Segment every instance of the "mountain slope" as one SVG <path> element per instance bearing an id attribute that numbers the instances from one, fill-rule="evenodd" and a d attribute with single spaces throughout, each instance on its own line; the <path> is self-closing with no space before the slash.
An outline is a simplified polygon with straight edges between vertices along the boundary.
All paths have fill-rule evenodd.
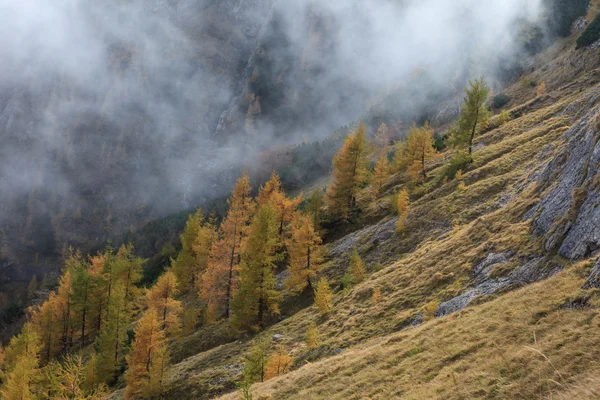
<path id="1" fill-rule="evenodd" d="M 228 343 L 189 357 L 193 353 L 227 341 L 226 337 L 214 342 L 224 328 L 207 328 L 174 345 L 175 360 L 184 359 L 173 366 L 165 387 L 169 396 L 185 398 L 209 398 L 215 393 L 232 390 L 240 374 L 245 354 L 261 338 L 274 338 L 294 355 L 294 372 L 255 386 L 255 394 L 267 398 L 390 398 L 517 398 L 546 397 L 566 389 L 575 390 L 586 368 L 595 368 L 599 354 L 581 349 L 597 348 L 596 321 L 598 301 L 593 293 L 580 292 L 595 261 L 576 262 L 592 255 L 588 252 L 575 253 L 574 262 L 556 255 L 547 245 L 546 232 L 534 230 L 547 204 L 559 190 L 570 192 L 586 181 L 586 168 L 558 168 L 579 145 L 592 155 L 591 147 L 577 135 L 594 137 L 596 108 L 600 103 L 600 73 L 592 68 L 598 50 L 573 53 L 573 40 L 566 40 L 543 57 L 531 77 L 548 78 L 549 93 L 535 96 L 535 89 L 519 83 L 505 91 L 513 98 L 510 122 L 477 138 L 474 165 L 464 175 L 464 189 L 456 181 L 442 182 L 442 164 L 429 173 L 437 177 L 421 190 L 423 194 L 413 201 L 404 235 L 394 232 L 395 219 L 379 212 L 381 220 L 329 245 L 328 275 L 337 280 L 344 274 L 351 249 L 358 249 L 372 276 L 349 292 L 337 294 L 334 311 L 322 319 L 310 308 L 294 313 L 256 337 Z M 315 321 L 321 339 L 317 349 L 308 349 L 304 343 L 306 330 Z M 568 202 L 562 213 L 551 214 L 564 223 L 562 216 L 576 217 L 590 208 Z M 596 243 L 594 229 L 578 233 L 582 243 Z M 566 67 L 565 63 L 576 56 L 589 70 Z M 405 181 L 400 175 L 389 183 L 389 190 Z M 380 211 L 389 207 L 389 196 L 383 196 Z M 561 171 L 572 171 L 573 180 L 562 179 Z M 595 202 L 598 196 L 590 189 L 587 202 Z M 382 296 L 374 302 L 371 295 L 379 288 Z M 592 176 L 587 177 L 594 189 Z"/>

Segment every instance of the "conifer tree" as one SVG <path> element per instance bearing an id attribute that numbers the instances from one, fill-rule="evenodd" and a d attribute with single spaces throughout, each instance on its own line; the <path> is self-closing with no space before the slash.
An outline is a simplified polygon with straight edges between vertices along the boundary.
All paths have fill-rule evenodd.
<path id="1" fill-rule="evenodd" d="M 126 327 L 129 322 L 127 314 L 124 296 L 124 291 L 116 291 L 113 286 L 112 294 L 110 298 L 104 324 L 96 339 L 95 346 L 97 356 L 96 367 L 97 378 L 100 382 L 107 383 L 111 381 L 116 377 L 118 369 L 123 359 L 123 345 L 126 339 Z"/>
<path id="2" fill-rule="evenodd" d="M 278 376 L 282 375 L 288 372 L 293 360 L 292 358 L 282 345 L 276 347 L 276 352 L 269 356 L 266 362 L 265 368 L 264 379 L 267 380 L 272 378 Z"/>
<path id="3" fill-rule="evenodd" d="M 25 324 L 18 335 L 11 338 L 4 352 L 4 358 L 3 367 L 4 371 L 10 372 L 16 365 L 20 357 L 22 357 L 25 353 L 37 359 L 39 354 L 40 348 L 39 336 L 36 331 L 33 323 L 25 323 Z"/>
<path id="4" fill-rule="evenodd" d="M 125 375 L 127 384 L 125 392 L 125 399 L 131 399 L 148 398 L 159 394 L 162 380 L 162 375 L 167 361 L 165 332 L 160 321 L 160 317 L 154 309 L 150 308 L 144 314 L 138 323 L 135 332 L 135 336 L 130 354 L 127 357 L 127 362 L 128 368 Z"/>
<path id="5" fill-rule="evenodd" d="M 155 311 L 162 326 L 168 335 L 172 336 L 176 336 L 180 333 L 181 325 L 182 306 L 180 301 L 175 299 L 178 294 L 177 280 L 172 270 L 168 270 L 162 275 L 151 289 L 147 293 L 147 300 L 148 308 Z"/>
<path id="6" fill-rule="evenodd" d="M 469 155 L 472 154 L 473 141 L 477 135 L 481 133 L 489 118 L 490 112 L 485 104 L 489 94 L 489 89 L 483 77 L 470 82 L 470 87 L 465 90 L 466 95 L 464 99 L 464 103 L 461 110 L 461 115 L 457 125 L 453 132 L 453 141 L 455 145 L 467 145 Z"/>
<path id="7" fill-rule="evenodd" d="M 407 189 L 403 189 L 398 195 L 396 208 L 398 216 L 398 220 L 396 224 L 396 231 L 401 232 L 404 230 L 407 218 L 410 205 L 409 204 L 409 197 Z"/>
<path id="8" fill-rule="evenodd" d="M 122 245 L 116 254 L 115 267 L 118 281 L 123 285 L 124 295 L 125 300 L 129 305 L 140 293 L 139 289 L 134 285 L 139 282 L 143 275 L 142 266 L 146 260 L 139 257 L 135 256 L 134 252 L 133 245 L 129 244 L 130 245 Z"/>
<path id="9" fill-rule="evenodd" d="M 244 372 L 245 377 L 250 383 L 259 382 L 263 382 L 265 378 L 265 370 L 267 359 L 268 343 L 264 340 L 259 340 L 251 349 L 245 361 Z"/>
<path id="10" fill-rule="evenodd" d="M 323 191 L 319 189 L 315 189 L 311 194 L 305 207 L 304 212 L 311 217 L 315 230 L 320 230 L 322 221 L 322 208 L 324 204 L 324 200 Z"/>
<path id="11" fill-rule="evenodd" d="M 269 314 L 278 314 L 281 295 L 277 290 L 274 272 L 277 261 L 282 258 L 278 251 L 280 245 L 277 216 L 272 206 L 268 204 L 260 208 L 253 220 L 247 242 L 244 250 L 240 274 L 240 288 L 234 300 L 235 324 L 240 327 L 251 327 L 255 324 L 262 328 L 265 317 Z"/>
<path id="12" fill-rule="evenodd" d="M 106 309 L 108 305 L 108 284 L 104 274 L 104 265 L 107 259 L 106 254 L 102 253 L 89 258 L 90 264 L 88 271 L 90 275 L 90 283 L 88 295 L 94 300 L 90 305 L 89 312 L 91 327 L 94 336 L 97 336 L 100 332 L 106 319 Z"/>
<path id="13" fill-rule="evenodd" d="M 387 153 L 382 153 L 379 157 L 374 169 L 372 179 L 371 185 L 373 200 L 374 204 L 376 202 L 377 198 L 383 190 L 384 186 L 387 181 L 389 177 L 390 168 Z"/>
<path id="14" fill-rule="evenodd" d="M 320 315 L 323 316 L 329 313 L 333 306 L 333 297 L 328 280 L 323 276 L 319 281 L 315 290 L 315 304 Z"/>
<path id="15" fill-rule="evenodd" d="M 302 196 L 292 199 L 287 197 L 281 186 L 281 181 L 277 173 L 273 172 L 269 181 L 263 186 L 260 189 L 257 201 L 259 208 L 268 204 L 272 205 L 277 215 L 279 236 L 283 236 L 286 227 L 292 220 L 296 209 L 303 200 Z"/>
<path id="16" fill-rule="evenodd" d="M 400 169 L 406 167 L 411 178 L 415 180 L 427 179 L 426 168 L 429 161 L 436 156 L 437 152 L 434 146 L 433 130 L 427 121 L 424 126 L 419 128 L 414 123 L 410 129 L 406 139 L 402 144 L 403 148 L 397 153 L 396 164 Z"/>
<path id="17" fill-rule="evenodd" d="M 361 125 L 355 133 L 347 136 L 343 146 L 333 160 L 332 183 L 328 188 L 325 200 L 331 215 L 341 220 L 348 220 L 356 205 L 357 197 L 362 185 L 368 180 L 368 149 L 365 131 L 365 126 Z"/>
<path id="18" fill-rule="evenodd" d="M 72 289 L 71 297 L 72 299 L 76 323 L 75 328 L 79 330 L 79 343 L 80 347 L 83 347 L 86 341 L 86 333 L 89 334 L 89 327 L 92 322 L 89 315 L 91 306 L 94 300 L 90 295 L 92 291 L 93 279 L 86 265 L 78 254 L 77 256 L 79 261 L 73 270 Z"/>
<path id="19" fill-rule="evenodd" d="M 58 393 L 55 394 L 55 397 L 63 399 L 88 399 L 84 389 L 85 373 L 85 365 L 81 356 L 82 355 L 66 355 L 62 362 L 57 365 L 57 369 L 54 373 L 58 384 Z"/>
<path id="20" fill-rule="evenodd" d="M 366 271 L 364 265 L 364 263 L 361 258 L 356 249 L 355 249 L 352 254 L 350 258 L 350 271 L 353 279 L 353 283 L 358 284 L 366 279 Z"/>
<path id="21" fill-rule="evenodd" d="M 28 400 L 36 398 L 34 391 L 34 384 L 37 374 L 38 369 L 39 343 L 37 334 L 31 324 L 27 322 L 24 326 L 20 334 L 12 338 L 6 351 L 4 359 L 4 370 L 6 374 L 2 388 L 0 390 L 0 397 L 4 400 Z"/>
<path id="22" fill-rule="evenodd" d="M 57 314 L 55 310 L 57 303 L 57 297 L 55 292 L 51 292 L 48 299 L 32 314 L 31 325 L 38 335 L 41 349 L 41 360 L 46 363 L 50 362 L 52 358 L 56 356 L 61 351 L 60 340 L 62 332 L 62 328 L 55 318 Z"/>
<path id="23" fill-rule="evenodd" d="M 248 173 L 246 171 L 238 180 L 235 188 L 228 202 L 228 212 L 219 229 L 219 239 L 213 245 L 210 252 L 210 257 L 206 271 L 203 275 L 200 290 L 200 297 L 207 304 L 207 308 L 214 311 L 214 314 L 224 313 L 225 318 L 230 317 L 231 300 L 238 290 L 239 282 L 239 266 L 241 257 L 240 252 L 247 238 L 250 221 L 255 208 L 253 200 L 250 195 L 251 190 Z"/>
<path id="24" fill-rule="evenodd" d="M 318 233 L 315 230 L 311 218 L 307 216 L 299 216 L 292 225 L 292 230 L 291 237 L 288 243 L 289 262 L 290 262 L 288 269 L 290 276 L 286 283 L 286 287 L 290 290 L 296 293 L 301 293 L 305 290 L 309 290 L 312 295 L 313 289 L 313 281 L 322 267 L 323 255 L 322 241 Z"/>
<path id="25" fill-rule="evenodd" d="M 60 279 L 55 302 L 55 307 L 53 307 L 55 321 L 59 324 L 61 332 L 59 341 L 62 351 L 66 351 L 72 344 L 73 334 L 72 323 L 72 319 L 73 310 L 71 306 L 72 304 L 72 291 L 71 276 L 72 272 L 69 264 L 68 264 Z"/>
<path id="26" fill-rule="evenodd" d="M 383 122 L 379 127 L 375 135 L 374 141 L 377 151 L 379 158 L 382 154 L 386 154 L 390 143 L 390 137 L 389 130 L 388 126 Z"/>
<path id="27" fill-rule="evenodd" d="M 194 288 L 196 279 L 199 271 L 199 267 L 196 262 L 194 247 L 194 243 L 205 219 L 200 209 L 188 217 L 183 233 L 180 236 L 182 248 L 176 259 L 172 261 L 171 265 L 178 282 L 180 291 L 185 293 Z"/>
<path id="28" fill-rule="evenodd" d="M 0 391 L 0 397 L 4 400 L 32 400 L 38 398 L 35 394 L 34 385 L 38 367 L 38 360 L 36 356 L 29 353 L 25 353 L 17 359 L 16 364 L 12 370 L 7 374 L 5 383 Z"/>

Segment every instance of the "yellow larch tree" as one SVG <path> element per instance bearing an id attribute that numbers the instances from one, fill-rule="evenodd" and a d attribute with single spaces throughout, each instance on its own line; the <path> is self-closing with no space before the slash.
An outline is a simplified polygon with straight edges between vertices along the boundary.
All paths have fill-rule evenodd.
<path id="1" fill-rule="evenodd" d="M 182 247 L 176 259 L 172 260 L 171 265 L 173 271 L 177 278 L 179 289 L 182 293 L 186 293 L 195 287 L 195 282 L 200 268 L 195 257 L 194 243 L 205 219 L 200 209 L 189 216 L 183 232 L 180 236 L 181 245 Z"/>
<path id="2" fill-rule="evenodd" d="M 352 278 L 353 283 L 357 284 L 365 280 L 367 276 L 363 260 L 361 258 L 356 249 L 355 249 L 352 254 L 350 258 L 350 271 Z"/>
<path id="3" fill-rule="evenodd" d="M 389 178 L 390 172 L 390 167 L 387 152 L 381 153 L 377 162 L 374 169 L 371 182 L 371 188 L 373 200 L 373 203 L 376 204 L 376 200 L 383 190 L 384 186 Z"/>
<path id="4" fill-rule="evenodd" d="M 333 305 L 333 297 L 328 280 L 323 276 L 319 281 L 315 290 L 315 304 L 320 315 L 323 316 L 327 314 L 332 309 Z"/>
<path id="5" fill-rule="evenodd" d="M 360 125 L 356 132 L 347 136 L 341 149 L 333 160 L 332 183 L 328 188 L 325 199 L 330 214 L 336 218 L 342 220 L 348 220 L 356 205 L 357 197 L 363 184 L 368 180 L 368 147 L 364 125 Z"/>
<path id="6" fill-rule="evenodd" d="M 160 382 L 157 382 L 158 379 L 162 380 L 162 373 L 158 374 L 156 369 L 163 370 L 166 362 L 166 341 L 165 332 L 162 326 L 161 318 L 157 313 L 155 309 L 150 308 L 144 314 L 138 323 L 135 330 L 135 336 L 132 346 L 131 351 L 127 357 L 127 362 L 128 368 L 125 375 L 127 386 L 125 392 L 125 399 L 132 399 L 147 398 L 158 395 L 157 388 L 160 388 Z"/>
<path id="7" fill-rule="evenodd" d="M 396 232 L 403 232 L 405 228 L 406 222 L 408 215 L 410 204 L 408 192 L 405 187 L 399 194 L 398 192 L 396 210 L 397 210 L 398 218 L 396 225 Z"/>
<path id="8" fill-rule="evenodd" d="M 36 398 L 34 391 L 34 383 L 37 378 L 37 374 L 39 363 L 39 339 L 35 330 L 31 323 L 26 323 L 22 329 L 21 333 L 11 339 L 5 353 L 3 370 L 5 371 L 2 388 L 0 390 L 0 397 L 4 400 L 31 400 Z"/>
<path id="9" fill-rule="evenodd" d="M 402 142 L 396 154 L 395 160 L 395 164 L 399 170 L 406 168 L 410 178 L 415 181 L 419 181 L 427 179 L 426 167 L 430 161 L 436 157 L 437 151 L 434 146 L 434 141 L 433 130 L 427 121 L 423 127 L 417 127 L 415 123 L 411 127 L 407 136 L 406 140 Z"/>
<path id="10" fill-rule="evenodd" d="M 296 208 L 303 202 L 303 196 L 299 196 L 293 199 L 287 197 L 281 186 L 281 181 L 277 173 L 273 172 L 269 181 L 263 185 L 260 189 L 257 201 L 258 206 L 261 207 L 267 204 L 271 204 L 273 207 L 277 215 L 279 236 L 283 236 L 288 225 L 292 221 Z"/>
<path id="11" fill-rule="evenodd" d="M 387 153 L 389 147 L 390 141 L 390 137 L 389 130 L 388 126 L 383 122 L 379 127 L 376 133 L 374 139 L 374 143 L 379 157 L 382 153 Z"/>
<path id="12" fill-rule="evenodd" d="M 289 256 L 289 265 L 288 270 L 290 275 L 286 283 L 286 287 L 293 292 L 299 294 L 307 290 L 313 293 L 313 282 L 322 267 L 324 251 L 320 235 L 315 231 L 312 220 L 309 215 L 298 216 L 292 225 L 291 237 L 288 241 L 287 247 Z"/>
<path id="13" fill-rule="evenodd" d="M 161 275 L 153 287 L 147 292 L 146 297 L 148 308 L 156 313 L 161 325 L 170 336 L 176 336 L 180 333 L 181 325 L 182 306 L 180 301 L 176 299 L 178 292 L 177 280 L 172 270 L 168 270 L 162 275 Z"/>

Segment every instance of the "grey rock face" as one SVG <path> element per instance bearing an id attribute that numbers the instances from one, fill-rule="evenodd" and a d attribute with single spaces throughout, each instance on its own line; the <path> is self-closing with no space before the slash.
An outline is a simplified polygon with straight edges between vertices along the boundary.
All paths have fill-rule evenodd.
<path id="1" fill-rule="evenodd" d="M 596 127 L 596 114 L 600 111 L 600 107 L 591 110 L 575 125 L 564 134 L 568 142 L 563 151 L 555 160 L 551 162 L 541 176 L 538 182 L 542 191 L 546 191 L 536 211 L 536 215 L 533 222 L 534 234 L 544 236 L 544 246 L 547 251 L 558 250 L 559 255 L 572 259 L 579 259 L 590 255 L 600 248 L 600 193 L 597 180 L 598 167 L 600 166 L 600 145 L 598 141 L 600 135 Z"/>
<path id="2" fill-rule="evenodd" d="M 474 281 L 479 283 L 474 287 L 469 289 L 460 295 L 440 304 L 434 314 L 437 317 L 442 317 L 461 310 L 465 308 L 474 300 L 479 297 L 493 294 L 498 292 L 517 288 L 549 277 L 560 271 L 561 267 L 553 264 L 548 265 L 544 265 L 543 258 L 537 258 L 529 261 L 513 271 L 508 276 L 495 279 L 490 278 L 490 274 L 494 266 L 501 264 L 507 261 L 510 253 L 503 253 L 499 254 L 491 254 L 483 261 L 473 269 Z"/>
<path id="3" fill-rule="evenodd" d="M 593 268 L 586 282 L 582 288 L 585 289 L 600 288 L 600 258 L 599 258 Z"/>

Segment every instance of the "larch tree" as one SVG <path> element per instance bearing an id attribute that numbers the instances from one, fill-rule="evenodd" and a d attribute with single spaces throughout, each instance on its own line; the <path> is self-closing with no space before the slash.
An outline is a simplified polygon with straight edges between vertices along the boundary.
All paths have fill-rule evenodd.
<path id="1" fill-rule="evenodd" d="M 437 155 L 437 151 L 434 146 L 434 141 L 433 130 L 427 121 L 422 127 L 417 127 L 415 123 L 411 127 L 404 143 L 404 149 L 400 154 L 405 159 L 397 163 L 406 166 L 410 177 L 414 180 L 418 181 L 427 179 L 426 168 L 429 162 Z"/>
<path id="2" fill-rule="evenodd" d="M 79 345 L 81 349 L 86 343 L 86 336 L 90 331 L 90 326 L 93 322 L 90 317 L 91 304 L 96 300 L 91 297 L 93 280 L 87 265 L 77 252 L 78 264 L 73 268 L 72 289 L 71 296 L 75 315 L 74 328 L 78 330 Z"/>
<path id="3" fill-rule="evenodd" d="M 204 216 L 199 208 L 195 213 L 191 214 L 188 218 L 183 232 L 180 237 L 182 247 L 176 259 L 171 262 L 172 269 L 177 278 L 179 288 L 182 293 L 186 293 L 195 287 L 195 283 L 198 273 L 199 266 L 197 265 L 194 248 L 194 243 L 196 239 L 204 221 Z"/>
<path id="4" fill-rule="evenodd" d="M 266 362 L 265 368 L 264 379 L 267 380 L 284 374 L 288 372 L 292 363 L 293 359 L 285 349 L 282 345 L 278 345 L 275 352 L 269 356 Z"/>
<path id="5" fill-rule="evenodd" d="M 486 125 L 491 113 L 487 108 L 486 104 L 490 91 L 484 78 L 481 78 L 470 82 L 470 87 L 465 90 L 465 94 L 464 103 L 461 109 L 461 115 L 457 125 L 452 133 L 454 145 L 464 145 L 468 146 L 468 152 L 470 156 L 472 153 L 473 142 L 476 136 L 481 133 Z"/>
<path id="6" fill-rule="evenodd" d="M 61 362 L 57 364 L 57 367 L 53 374 L 57 382 L 57 392 L 53 396 L 62 399 L 87 399 L 89 398 L 84 388 L 85 374 L 85 365 L 82 356 L 78 354 L 75 355 L 67 354 Z"/>
<path id="7" fill-rule="evenodd" d="M 152 288 L 148 291 L 146 296 L 148 308 L 155 311 L 162 326 L 168 335 L 173 336 L 177 336 L 180 332 L 181 326 L 182 306 L 180 301 L 175 298 L 178 294 L 177 284 L 177 280 L 173 271 L 168 270 L 161 276 Z"/>
<path id="8" fill-rule="evenodd" d="M 3 369 L 5 372 L 2 388 L 0 390 L 0 398 L 7 400 L 32 400 L 36 398 L 34 391 L 34 383 L 37 378 L 37 374 L 39 363 L 39 342 L 37 334 L 31 323 L 26 323 L 20 334 L 12 338 L 6 351 Z"/>
<path id="9" fill-rule="evenodd" d="M 230 317 L 231 302 L 239 287 L 239 269 L 241 258 L 241 251 L 247 238 L 250 222 L 256 205 L 250 195 L 251 191 L 248 173 L 244 173 L 238 180 L 235 188 L 228 202 L 228 212 L 219 229 L 219 239 L 215 241 L 211 248 L 209 261 L 200 286 L 200 296 L 210 310 L 216 315 L 223 313 L 226 319 Z"/>
<path id="10" fill-rule="evenodd" d="M 268 357 L 267 353 L 268 349 L 268 343 L 264 340 L 260 340 L 251 348 L 250 352 L 247 356 L 244 366 L 244 377 L 248 383 L 263 382 L 265 378 L 265 369 Z"/>
<path id="11" fill-rule="evenodd" d="M 323 191 L 319 189 L 315 189 L 311 194 L 306 205 L 304 209 L 304 213 L 310 216 L 312 220 L 314 228 L 317 230 L 320 230 L 322 221 L 322 209 L 324 204 L 324 200 Z"/>
<path id="12" fill-rule="evenodd" d="M 31 325 L 39 338 L 40 350 L 40 357 L 42 362 L 48 363 L 61 351 L 60 340 L 63 331 L 62 327 L 56 319 L 57 313 L 55 309 L 58 303 L 56 293 L 51 291 L 48 299 L 33 312 L 31 319 Z"/>
<path id="13" fill-rule="evenodd" d="M 379 127 L 376 133 L 374 139 L 374 143 L 379 157 L 380 156 L 388 151 L 389 145 L 391 140 L 388 126 L 383 122 Z"/>
<path id="14" fill-rule="evenodd" d="M 108 302 L 108 306 L 104 323 L 96 339 L 95 346 L 97 357 L 96 369 L 97 371 L 97 377 L 100 382 L 107 383 L 111 382 L 117 375 L 118 370 L 123 360 L 123 346 L 126 339 L 126 327 L 129 322 L 127 316 L 125 299 L 123 290 L 116 290 L 117 288 L 113 286 L 111 295 Z"/>
<path id="15" fill-rule="evenodd" d="M 315 305 L 320 315 L 323 316 L 329 313 L 333 306 L 333 297 L 330 286 L 328 281 L 325 277 L 321 277 L 319 281 L 315 290 Z"/>
<path id="16" fill-rule="evenodd" d="M 317 274 L 321 269 L 323 261 L 323 256 L 324 250 L 322 246 L 322 240 L 319 234 L 315 230 L 312 220 L 309 216 L 300 216 L 292 225 L 292 233 L 287 245 L 289 257 L 289 265 L 288 270 L 290 275 L 286 283 L 286 287 L 291 291 L 299 294 L 308 289 L 313 294 L 313 282 L 316 278 Z"/>
<path id="17" fill-rule="evenodd" d="M 62 351 L 66 351 L 72 344 L 73 334 L 72 317 L 73 313 L 72 304 L 72 283 L 71 285 L 72 269 L 68 263 L 60 279 L 55 302 L 55 307 L 53 308 L 55 321 L 57 321 L 60 325 L 61 332 L 60 337 L 60 344 Z"/>
<path id="18" fill-rule="evenodd" d="M 410 204 L 409 196 L 408 192 L 405 187 L 400 193 L 398 193 L 397 199 L 396 210 L 398 215 L 398 219 L 396 225 L 396 232 L 403 232 L 405 228 L 406 222 L 408 215 Z"/>
<path id="19" fill-rule="evenodd" d="M 35 394 L 34 385 L 38 367 L 38 360 L 36 356 L 28 353 L 25 353 L 19 357 L 14 368 L 6 375 L 6 380 L 1 390 L 0 388 L 0 397 L 4 400 L 32 400 L 38 398 Z"/>
<path id="20" fill-rule="evenodd" d="M 389 178 L 390 172 L 390 167 L 387 152 L 380 154 L 379 158 L 374 168 L 371 183 L 371 188 L 372 192 L 373 202 L 376 203 L 377 197 L 382 193 L 384 186 Z"/>
<path id="21" fill-rule="evenodd" d="M 357 284 L 365 280 L 367 276 L 363 260 L 361 258 L 356 249 L 355 249 L 352 254 L 350 258 L 350 270 L 353 282 L 353 283 Z"/>
<path id="22" fill-rule="evenodd" d="M 343 220 L 348 220 L 356 205 L 357 197 L 363 184 L 368 180 L 368 148 L 364 125 L 360 125 L 356 132 L 347 136 L 341 149 L 333 159 L 332 184 L 328 187 L 325 200 L 330 214 L 336 218 Z"/>
<path id="23" fill-rule="evenodd" d="M 146 260 L 136 256 L 135 257 L 133 245 L 130 244 L 126 245 L 122 245 L 118 251 L 116 257 L 115 266 L 117 278 L 123 287 L 125 300 L 129 305 L 140 295 L 140 291 L 135 284 L 139 282 L 143 275 L 142 267 Z"/>
<path id="24" fill-rule="evenodd" d="M 283 237 L 283 236 L 288 225 L 292 220 L 296 209 L 303 200 L 302 196 L 292 199 L 287 197 L 281 186 L 281 181 L 277 173 L 273 172 L 270 179 L 265 185 L 260 188 L 259 194 L 257 200 L 258 206 L 261 207 L 271 203 L 277 215 L 278 225 L 278 234 Z"/>
<path id="25" fill-rule="evenodd" d="M 166 339 L 161 318 L 154 309 L 150 308 L 144 314 L 138 323 L 135 330 L 135 337 L 133 341 L 131 351 L 127 357 L 127 362 L 128 368 L 125 375 L 127 386 L 125 390 L 125 399 L 131 399 L 148 398 L 157 395 L 161 385 L 157 380 L 162 380 L 162 372 L 167 361 L 166 352 Z"/>
<path id="26" fill-rule="evenodd" d="M 247 242 L 244 249 L 240 273 L 240 288 L 235 297 L 233 304 L 235 317 L 234 322 L 239 327 L 250 327 L 257 326 L 262 328 L 267 314 L 279 314 L 279 303 L 282 297 L 276 287 L 276 281 L 274 273 L 277 261 L 281 260 L 281 255 L 278 251 L 281 245 L 279 233 L 279 223 L 274 207 L 268 204 L 259 209 L 253 220 Z"/>

